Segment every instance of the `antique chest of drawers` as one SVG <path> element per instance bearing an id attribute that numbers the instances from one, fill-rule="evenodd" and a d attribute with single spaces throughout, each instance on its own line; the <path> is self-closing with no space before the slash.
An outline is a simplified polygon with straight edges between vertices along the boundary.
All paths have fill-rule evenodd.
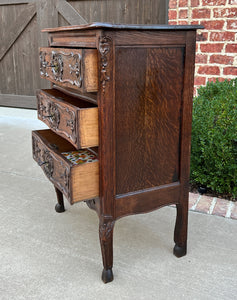
<path id="1" fill-rule="evenodd" d="M 49 129 L 32 132 L 33 156 L 55 188 L 58 201 L 56 208 L 57 212 L 64 212 L 63 194 L 71 204 L 81 201 L 86 201 L 88 207 L 96 211 L 99 218 L 99 234 L 104 268 L 102 274 L 102 279 L 105 283 L 113 280 L 113 229 L 116 220 L 127 215 L 149 212 L 165 205 L 176 204 L 177 213 L 174 237 L 175 244 L 174 253 L 178 258 L 186 254 L 187 240 L 188 196 L 193 84 L 196 30 L 202 26 L 168 26 L 118 25 L 95 23 L 86 25 L 46 29 L 48 33 L 49 47 L 40 49 L 40 73 L 42 78 L 51 81 L 51 89 L 37 91 L 38 111 L 38 118 L 47 124 Z"/>

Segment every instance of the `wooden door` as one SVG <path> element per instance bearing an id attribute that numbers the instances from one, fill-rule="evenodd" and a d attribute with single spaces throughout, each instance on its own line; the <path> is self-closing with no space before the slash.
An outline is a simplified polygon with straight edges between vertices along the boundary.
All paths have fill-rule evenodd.
<path id="1" fill-rule="evenodd" d="M 167 23 L 167 15 L 168 11 L 167 4 L 168 0 L 73 0 L 69 1 L 63 0 L 0 0 L 0 106 L 8 106 L 28 108 L 36 108 L 35 90 L 48 87 L 48 83 L 40 79 L 39 73 L 38 50 L 39 46 L 47 46 L 47 34 L 40 33 L 42 28 L 84 24 L 94 22 L 128 23 L 137 24 L 161 24 Z"/>

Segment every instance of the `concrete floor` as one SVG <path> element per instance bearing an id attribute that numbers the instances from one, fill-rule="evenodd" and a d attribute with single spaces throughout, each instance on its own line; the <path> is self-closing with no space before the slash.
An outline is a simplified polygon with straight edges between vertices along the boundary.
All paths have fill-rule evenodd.
<path id="1" fill-rule="evenodd" d="M 189 217 L 188 255 L 179 259 L 172 255 L 175 208 L 167 207 L 148 214 L 127 217 L 120 220 L 115 224 L 114 241 L 114 281 L 105 285 L 101 280 L 102 262 L 98 237 L 98 218 L 83 202 L 72 206 L 66 203 L 66 212 L 58 215 L 54 210 L 56 198 L 53 187 L 31 157 L 31 130 L 46 127 L 37 120 L 35 111 L 7 108 L 0 108 L 0 218 L 0 300 L 24 299 L 57 300 L 96 299 L 173 299 L 237 299 L 237 221 L 219 217 L 190 212 Z"/>

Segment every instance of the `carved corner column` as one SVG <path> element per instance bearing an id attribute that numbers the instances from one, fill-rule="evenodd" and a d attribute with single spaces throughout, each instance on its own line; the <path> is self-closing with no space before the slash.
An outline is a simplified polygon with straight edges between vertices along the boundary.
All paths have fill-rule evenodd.
<path id="1" fill-rule="evenodd" d="M 99 152 L 100 168 L 100 216 L 99 233 L 102 255 L 104 268 L 102 274 L 102 280 L 106 283 L 113 280 L 113 274 L 112 270 L 113 264 L 113 230 L 115 221 L 114 214 L 115 180 L 115 137 L 114 130 L 115 132 L 114 107 L 113 74 L 113 41 L 111 36 L 106 32 L 101 32 L 99 39 L 98 49 L 99 51 L 99 78 L 100 84 L 98 101 L 100 132 Z"/>

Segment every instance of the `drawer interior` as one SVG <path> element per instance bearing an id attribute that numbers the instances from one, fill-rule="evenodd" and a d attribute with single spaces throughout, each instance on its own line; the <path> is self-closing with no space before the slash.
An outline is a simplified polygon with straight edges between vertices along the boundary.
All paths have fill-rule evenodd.
<path id="1" fill-rule="evenodd" d="M 72 144 L 49 129 L 45 129 L 41 130 L 37 130 L 37 132 L 40 136 L 44 143 L 46 145 L 50 148 L 51 148 L 55 151 L 61 154 L 63 152 L 77 151 L 78 149 L 75 148 Z M 91 150 L 97 153 L 98 153 L 98 147 L 90 147 Z"/>
<path id="2" fill-rule="evenodd" d="M 50 148 L 54 149 L 55 151 L 60 153 L 65 152 L 73 151 L 77 149 L 70 143 L 69 142 L 58 135 L 56 134 L 52 131 L 48 129 L 49 130 L 37 130 L 37 133 L 41 135 L 40 136 L 44 143 L 46 145 Z"/>
<path id="3" fill-rule="evenodd" d="M 42 91 L 47 94 L 51 97 L 55 98 L 62 101 L 69 103 L 71 105 L 72 105 L 81 109 L 86 108 L 98 107 L 94 103 L 88 102 L 79 98 L 74 97 L 66 94 L 56 89 L 43 89 Z M 40 91 L 37 92 L 40 93 Z"/>

